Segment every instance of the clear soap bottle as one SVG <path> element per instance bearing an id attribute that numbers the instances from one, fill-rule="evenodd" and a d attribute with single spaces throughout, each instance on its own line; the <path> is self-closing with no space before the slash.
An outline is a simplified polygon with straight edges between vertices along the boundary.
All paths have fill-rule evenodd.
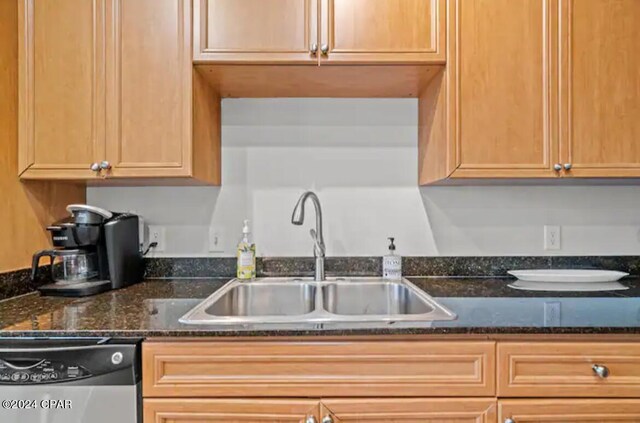
<path id="1" fill-rule="evenodd" d="M 389 248 L 389 253 L 383 257 L 383 278 L 389 280 L 398 280 L 402 279 L 402 260 L 401 256 L 395 254 L 396 247 L 394 243 L 394 237 L 388 238 L 390 242 Z"/>
<path id="2" fill-rule="evenodd" d="M 244 223 L 242 231 L 242 237 L 237 247 L 237 279 L 250 280 L 256 278 L 256 249 L 255 245 L 250 238 L 250 233 L 249 220 L 244 220 Z"/>

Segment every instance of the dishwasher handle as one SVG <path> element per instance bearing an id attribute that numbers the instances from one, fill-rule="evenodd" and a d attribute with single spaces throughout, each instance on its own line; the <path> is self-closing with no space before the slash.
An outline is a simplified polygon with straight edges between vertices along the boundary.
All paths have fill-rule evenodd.
<path id="1" fill-rule="evenodd" d="M 26 370 L 34 368 L 42 364 L 46 361 L 45 359 L 35 360 L 9 360 L 0 358 L 0 365 L 3 365 L 11 369 L 18 370 Z M 16 364 L 22 361 L 28 362 L 31 364 Z"/>

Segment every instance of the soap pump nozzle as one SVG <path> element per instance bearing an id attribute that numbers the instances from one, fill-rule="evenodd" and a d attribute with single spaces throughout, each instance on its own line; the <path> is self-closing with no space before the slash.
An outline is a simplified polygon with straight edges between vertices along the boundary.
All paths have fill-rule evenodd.
<path id="1" fill-rule="evenodd" d="M 390 244 L 388 248 L 391 253 L 393 254 L 393 253 L 396 249 L 396 247 L 394 243 L 395 238 L 393 237 L 388 237 L 388 239 L 390 242 Z"/>

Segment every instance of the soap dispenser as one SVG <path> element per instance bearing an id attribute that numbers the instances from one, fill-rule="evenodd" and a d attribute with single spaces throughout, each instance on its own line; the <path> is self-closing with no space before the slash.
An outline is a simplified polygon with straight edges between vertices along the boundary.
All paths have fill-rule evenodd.
<path id="1" fill-rule="evenodd" d="M 256 248 L 254 243 L 250 239 L 250 235 L 249 220 L 244 220 L 243 224 L 242 237 L 237 247 L 237 279 L 250 280 L 256 278 Z"/>
<path id="2" fill-rule="evenodd" d="M 383 257 L 383 278 L 389 280 L 398 280 L 402 279 L 402 258 L 395 254 L 396 247 L 394 243 L 394 237 L 389 237 L 390 244 L 388 248 L 389 249 L 389 253 Z"/>

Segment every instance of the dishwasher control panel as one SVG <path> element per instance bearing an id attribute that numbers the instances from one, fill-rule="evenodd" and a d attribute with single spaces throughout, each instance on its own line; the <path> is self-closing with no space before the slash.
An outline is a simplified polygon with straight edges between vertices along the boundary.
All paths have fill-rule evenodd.
<path id="1" fill-rule="evenodd" d="M 79 379 L 91 376 L 90 372 L 81 366 L 60 362 L 45 360 L 25 362 L 13 361 L 11 362 L 0 360 L 0 385 L 13 384 L 30 384 L 51 383 Z"/>

